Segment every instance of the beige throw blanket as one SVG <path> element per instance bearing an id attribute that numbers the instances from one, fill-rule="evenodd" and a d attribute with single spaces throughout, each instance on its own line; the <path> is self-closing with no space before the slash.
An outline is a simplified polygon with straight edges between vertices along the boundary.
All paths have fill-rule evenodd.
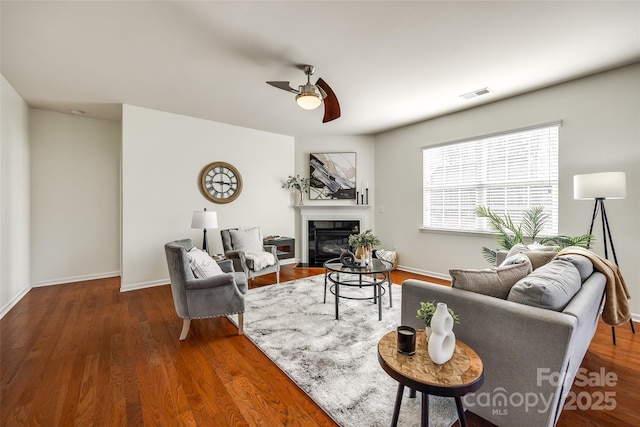
<path id="1" fill-rule="evenodd" d="M 252 253 L 245 253 L 246 258 L 253 261 L 253 270 L 256 271 L 262 270 L 268 266 L 275 264 L 275 258 L 272 253 L 268 252 L 256 252 Z"/>
<path id="2" fill-rule="evenodd" d="M 616 326 L 626 322 L 631 318 L 631 314 L 629 304 L 630 294 L 618 267 L 615 263 L 603 258 L 591 251 L 580 247 L 572 246 L 561 250 L 557 255 L 567 255 L 572 254 L 584 256 L 591 260 L 595 269 L 604 274 L 606 278 L 605 297 L 604 309 L 602 315 L 602 319 L 609 325 Z"/>

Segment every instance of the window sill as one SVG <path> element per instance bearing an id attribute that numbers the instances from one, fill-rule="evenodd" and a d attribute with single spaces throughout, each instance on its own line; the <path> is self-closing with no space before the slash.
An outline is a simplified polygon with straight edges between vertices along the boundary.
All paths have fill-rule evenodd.
<path id="1" fill-rule="evenodd" d="M 493 238 L 493 234 L 489 232 L 467 231 L 456 230 L 442 229 L 429 228 L 419 227 L 419 231 L 422 233 L 431 233 L 438 234 L 455 235 L 469 237 L 489 238 Z"/>

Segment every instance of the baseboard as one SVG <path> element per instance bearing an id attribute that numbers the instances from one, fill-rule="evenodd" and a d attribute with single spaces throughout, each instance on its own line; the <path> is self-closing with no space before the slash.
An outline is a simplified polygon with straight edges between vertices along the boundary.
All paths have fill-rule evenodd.
<path id="1" fill-rule="evenodd" d="M 102 279 L 116 277 L 120 276 L 120 271 L 112 271 L 114 272 L 109 272 L 80 276 L 70 277 L 44 281 L 36 282 L 31 285 L 34 287 L 40 287 L 71 283 L 75 282 L 79 282 L 91 280 Z"/>
<path id="2" fill-rule="evenodd" d="M 170 278 L 165 278 L 167 279 L 163 279 L 146 282 L 143 282 L 126 285 L 121 286 L 121 292 L 126 292 L 131 291 L 170 284 Z M 280 261 L 280 264 L 294 264 L 298 262 L 296 259 L 286 259 Z"/>
<path id="3" fill-rule="evenodd" d="M 401 265 L 398 265 L 397 268 L 399 270 L 417 274 L 428 276 L 444 280 L 451 280 L 450 276 L 445 274 L 434 272 L 429 271 Z"/>
<path id="4" fill-rule="evenodd" d="M 156 280 L 153 281 L 136 283 L 127 285 L 122 285 L 120 289 L 121 292 L 126 292 L 131 291 L 164 285 L 168 285 L 170 282 L 169 278 L 164 279 Z"/>
<path id="5" fill-rule="evenodd" d="M 280 263 L 280 265 L 284 265 L 295 264 L 299 263 L 299 260 L 294 258 L 291 258 L 287 259 L 283 259 L 279 261 Z"/>
<path id="6" fill-rule="evenodd" d="M 0 319 L 1 319 L 20 301 L 31 289 L 31 287 L 27 287 L 22 290 L 22 291 L 0 309 Z"/>

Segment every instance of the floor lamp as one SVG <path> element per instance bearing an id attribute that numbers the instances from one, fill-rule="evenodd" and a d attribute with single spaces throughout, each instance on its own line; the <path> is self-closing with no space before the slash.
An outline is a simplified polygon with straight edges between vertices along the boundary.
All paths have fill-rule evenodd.
<path id="1" fill-rule="evenodd" d="M 209 254 L 207 238 L 207 228 L 218 228 L 217 213 L 212 211 L 207 211 L 205 207 L 203 211 L 194 211 L 192 218 L 191 228 L 203 229 L 203 239 L 202 250 L 208 254 Z"/>
<path id="2" fill-rule="evenodd" d="M 589 232 L 588 234 L 592 234 L 593 229 L 596 218 L 600 212 L 602 228 L 605 258 L 609 259 L 608 249 L 610 245 L 615 264 L 619 266 L 611 234 L 604 201 L 607 199 L 624 199 L 626 196 L 626 174 L 623 172 L 605 172 L 603 173 L 598 173 L 579 175 L 574 175 L 574 199 L 581 200 L 595 200 Z M 615 327 L 612 325 L 612 334 L 613 344 L 616 345 Z M 635 334 L 635 329 L 632 318 L 629 321 L 633 333 Z M 590 245 L 590 240 L 587 246 L 587 250 Z"/>

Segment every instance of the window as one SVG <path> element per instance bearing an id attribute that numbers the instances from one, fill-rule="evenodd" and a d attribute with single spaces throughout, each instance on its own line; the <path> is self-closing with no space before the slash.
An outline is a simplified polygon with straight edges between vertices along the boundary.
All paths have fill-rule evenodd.
<path id="1" fill-rule="evenodd" d="M 550 218 L 541 234 L 548 235 L 557 234 L 558 222 L 558 130 L 561 122 L 543 125 L 429 147 L 423 147 L 423 228 L 456 231 L 479 232 L 492 232 L 486 218 L 476 218 L 475 208 L 480 205 L 490 207 L 495 213 L 502 214 L 508 213 L 516 223 L 520 222 L 523 212 L 533 206 L 542 206 Z"/>

